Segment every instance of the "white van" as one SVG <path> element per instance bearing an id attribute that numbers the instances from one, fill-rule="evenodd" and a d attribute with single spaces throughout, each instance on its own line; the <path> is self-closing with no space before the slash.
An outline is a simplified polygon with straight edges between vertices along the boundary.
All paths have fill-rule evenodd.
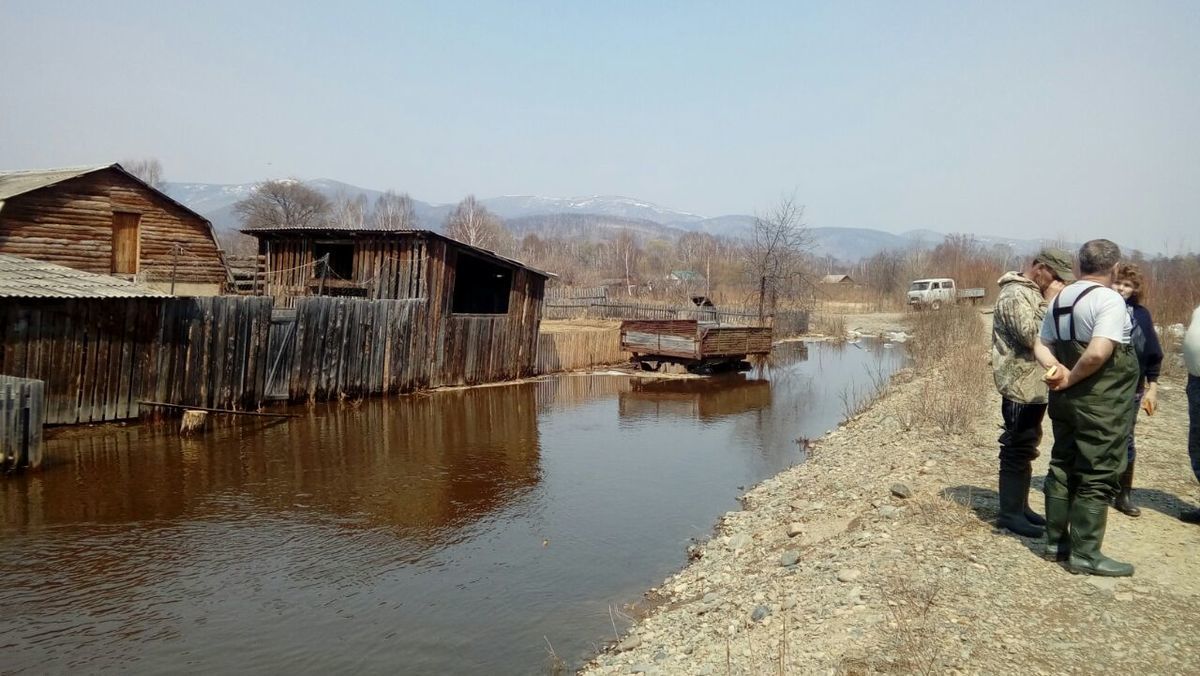
<path id="1" fill-rule="evenodd" d="M 981 288 L 958 290 L 954 280 L 950 278 L 931 278 L 915 280 L 911 283 L 907 295 L 908 306 L 918 309 L 927 307 L 934 310 L 940 309 L 943 304 L 950 304 L 963 300 L 969 300 L 973 303 L 985 295 L 985 290 Z"/>

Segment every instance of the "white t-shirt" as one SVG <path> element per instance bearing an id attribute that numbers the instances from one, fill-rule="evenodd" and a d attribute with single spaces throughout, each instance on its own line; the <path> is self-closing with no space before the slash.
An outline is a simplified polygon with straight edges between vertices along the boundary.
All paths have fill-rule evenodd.
<path id="1" fill-rule="evenodd" d="M 1189 326 L 1186 331 L 1183 342 L 1183 353 L 1190 375 L 1200 377 L 1200 305 L 1194 311 Z"/>
<path id="2" fill-rule="evenodd" d="M 1048 345 L 1053 344 L 1060 336 L 1063 341 L 1071 340 L 1070 323 L 1073 314 L 1076 341 L 1086 344 L 1095 336 L 1107 338 L 1122 344 L 1130 344 L 1132 326 L 1123 296 L 1112 289 L 1090 281 L 1078 281 L 1064 288 L 1049 305 L 1040 332 L 1041 341 Z M 1068 308 L 1088 287 L 1099 287 L 1083 296 L 1075 305 L 1073 313 L 1061 315 L 1057 321 L 1058 326 L 1056 331 L 1053 307 Z"/>

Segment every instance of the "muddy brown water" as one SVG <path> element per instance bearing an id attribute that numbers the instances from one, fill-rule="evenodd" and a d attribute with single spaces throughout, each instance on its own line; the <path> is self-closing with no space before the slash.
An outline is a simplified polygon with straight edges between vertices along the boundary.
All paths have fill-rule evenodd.
<path id="1" fill-rule="evenodd" d="M 627 623 L 618 610 L 685 564 L 687 544 L 708 536 L 720 514 L 738 507 L 737 496 L 751 485 L 804 459 L 798 437 L 818 437 L 841 421 L 846 405 L 904 362 L 901 347 L 791 343 L 779 347 L 770 366 L 752 373 L 699 380 L 645 380 L 616 376 L 562 376 L 538 382 L 292 409 L 305 415 L 281 422 L 222 422 L 195 438 L 182 438 L 165 425 L 110 426 L 57 431 L 46 448 L 52 464 L 39 473 L 0 479 L 0 673 L 123 671 L 213 673 L 357 672 L 366 673 L 547 673 L 551 652 L 576 667 Z"/>

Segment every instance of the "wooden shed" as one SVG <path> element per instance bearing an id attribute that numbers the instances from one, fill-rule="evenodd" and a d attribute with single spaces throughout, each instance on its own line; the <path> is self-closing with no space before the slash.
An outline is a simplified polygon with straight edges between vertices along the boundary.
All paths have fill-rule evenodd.
<path id="1" fill-rule="evenodd" d="M 119 164 L 101 166 L 0 172 L 0 253 L 27 257 L 97 274 L 113 275 L 178 295 L 213 295 L 220 294 L 229 276 L 210 221 L 123 169 Z"/>
<path id="2" fill-rule="evenodd" d="M 428 350 L 430 385 L 481 383 L 528 376 L 535 373 L 539 325 L 546 283 L 551 274 L 431 231 L 315 228 L 243 230 L 257 238 L 265 272 L 261 293 L 275 297 L 278 305 L 293 305 L 298 298 L 317 296 L 347 296 L 378 300 L 411 300 L 421 305 L 412 317 L 414 338 Z"/>

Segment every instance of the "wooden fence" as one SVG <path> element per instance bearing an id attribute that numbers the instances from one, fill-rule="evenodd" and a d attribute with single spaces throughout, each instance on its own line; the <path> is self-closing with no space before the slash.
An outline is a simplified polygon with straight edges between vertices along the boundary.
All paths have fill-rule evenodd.
<path id="1" fill-rule="evenodd" d="M 501 381 L 535 374 L 536 321 L 515 315 L 431 315 L 428 300 L 378 300 L 320 297 L 298 299 L 294 309 L 275 308 L 271 297 L 224 296 L 203 298 L 54 300 L 0 303 L 0 373 L 45 382 L 44 420 L 48 424 L 98 423 L 138 417 L 141 402 L 253 411 L 268 400 L 314 400 L 407 392 L 419 388 Z"/>
<path id="2" fill-rule="evenodd" d="M 209 297 L 205 298 L 152 299 L 62 300 L 0 304 L 2 351 L 0 355 L 0 373 L 45 381 L 44 421 L 49 424 L 94 423 L 137 417 L 141 400 L 222 408 L 252 408 L 257 406 L 267 369 L 262 348 L 269 326 L 272 302 L 269 298 Z"/>
<path id="3" fill-rule="evenodd" d="M 0 375 L 0 472 L 6 472 L 27 467 L 38 468 L 42 460 L 42 440 L 44 385 L 41 381 Z"/>
<path id="4" fill-rule="evenodd" d="M 544 300 L 548 302 L 554 301 L 589 300 L 606 300 L 608 297 L 608 291 L 607 287 L 580 287 L 552 286 L 546 288 L 544 294 Z"/>
<path id="5" fill-rule="evenodd" d="M 431 368 L 431 333 L 425 322 L 427 304 L 422 300 L 365 300 L 322 298 L 307 298 L 298 301 L 291 328 L 284 322 L 277 325 L 279 331 L 294 330 L 294 341 L 280 341 L 293 352 L 281 361 L 287 365 L 289 399 L 300 400 L 406 392 L 425 386 L 447 384 Z"/>
<path id="6" fill-rule="evenodd" d="M 542 374 L 609 364 L 615 364 L 629 361 L 629 354 L 622 351 L 620 345 L 619 330 L 615 329 L 576 331 L 553 333 L 541 333 L 539 337 L 537 372 Z"/>

